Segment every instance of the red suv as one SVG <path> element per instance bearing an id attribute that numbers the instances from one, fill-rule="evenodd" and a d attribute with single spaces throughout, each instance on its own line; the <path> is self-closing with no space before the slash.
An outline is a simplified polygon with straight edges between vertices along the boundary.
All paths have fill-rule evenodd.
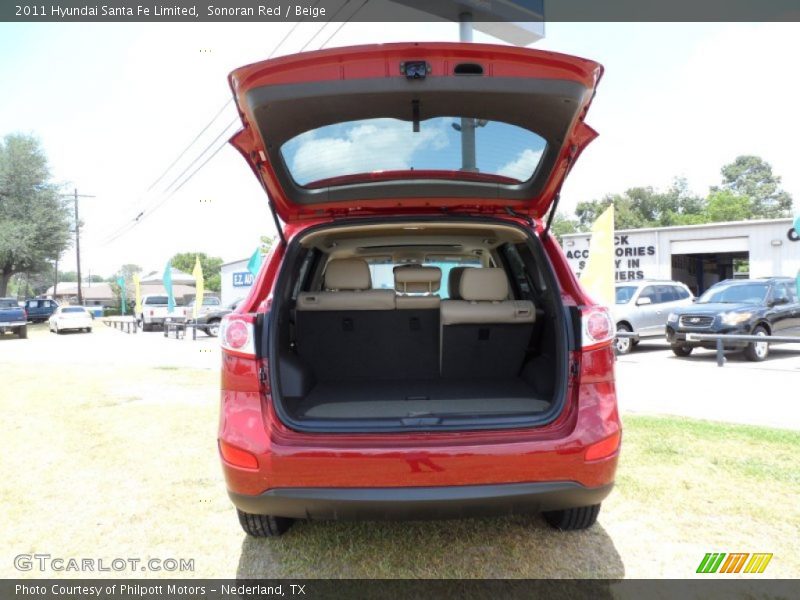
<path id="1" fill-rule="evenodd" d="M 554 527 L 577 530 L 592 525 L 613 484 L 621 437 L 614 382 L 613 321 L 582 291 L 549 227 L 563 181 L 581 151 L 597 134 L 583 121 L 603 68 L 593 61 L 547 52 L 479 44 L 411 43 L 334 49 L 285 57 L 239 68 L 229 78 L 244 127 L 232 139 L 265 190 L 280 235 L 246 299 L 222 324 L 222 385 L 219 448 L 229 493 L 246 533 L 256 536 L 280 535 L 297 519 L 410 518 L 541 511 Z"/>

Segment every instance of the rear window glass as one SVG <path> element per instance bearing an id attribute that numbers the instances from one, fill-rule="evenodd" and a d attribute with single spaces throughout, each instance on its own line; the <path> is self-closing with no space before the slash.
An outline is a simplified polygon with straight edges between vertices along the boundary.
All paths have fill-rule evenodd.
<path id="1" fill-rule="evenodd" d="M 0 308 L 5 308 L 3 309 L 12 308 L 19 308 L 17 301 L 16 301 L 12 299 L 0 299 Z"/>
<path id="2" fill-rule="evenodd" d="M 144 304 L 151 305 L 164 305 L 168 304 L 168 296 L 152 296 L 145 300 Z"/>
<path id="3" fill-rule="evenodd" d="M 86 312 L 84 308 L 80 307 L 66 307 L 62 309 L 63 314 L 64 313 L 82 313 Z"/>
<path id="4" fill-rule="evenodd" d="M 456 267 L 465 267 L 478 268 L 482 266 L 479 260 L 466 259 L 442 260 L 427 260 L 419 266 L 428 266 L 441 268 L 442 276 L 439 290 L 436 294 L 442 299 L 449 299 L 449 293 L 448 285 L 450 270 Z M 410 263 L 378 262 L 369 264 L 370 271 L 373 289 L 394 289 L 395 285 L 394 276 L 394 267 L 406 265 Z"/>
<path id="5" fill-rule="evenodd" d="M 716 285 L 705 292 L 698 301 L 698 303 L 748 303 L 759 304 L 765 301 L 769 287 L 766 283 L 750 283 L 748 284 Z"/>
<path id="6" fill-rule="evenodd" d="M 392 179 L 391 173 L 401 171 L 406 178 L 418 170 L 420 177 L 435 177 L 443 172 L 455 177 L 469 180 L 487 178 L 492 181 L 513 184 L 529 180 L 538 166 L 546 146 L 545 140 L 534 132 L 503 122 L 457 117 L 437 117 L 420 121 L 419 132 L 413 132 L 413 122 L 390 118 L 369 119 L 330 125 L 306 132 L 282 144 L 281 154 L 293 179 L 301 186 L 334 185 L 378 178 Z M 465 168 L 462 155 L 462 136 L 465 129 L 475 129 L 475 168 Z"/>

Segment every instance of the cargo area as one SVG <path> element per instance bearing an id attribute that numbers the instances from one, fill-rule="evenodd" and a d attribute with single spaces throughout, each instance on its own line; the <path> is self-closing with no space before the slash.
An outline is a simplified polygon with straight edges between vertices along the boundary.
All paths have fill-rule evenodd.
<path id="1" fill-rule="evenodd" d="M 273 401 L 286 424 L 302 429 L 339 430 L 371 430 L 449 427 L 500 427 L 543 422 L 555 416 L 563 398 L 567 344 L 566 323 L 546 259 L 537 250 L 538 241 L 518 227 L 482 225 L 433 223 L 336 227 L 306 235 L 295 250 L 280 285 L 286 296 L 274 301 L 268 336 Z"/>

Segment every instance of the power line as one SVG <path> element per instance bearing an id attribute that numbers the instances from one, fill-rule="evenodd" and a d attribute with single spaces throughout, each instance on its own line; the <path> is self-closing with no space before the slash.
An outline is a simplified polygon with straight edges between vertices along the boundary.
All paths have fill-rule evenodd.
<path id="1" fill-rule="evenodd" d="M 156 211 L 170 199 L 226 145 L 227 140 L 217 147 L 200 165 L 178 184 L 182 177 L 202 158 L 239 118 L 238 116 L 228 124 L 162 191 L 162 197 L 147 205 L 138 213 L 136 217 L 123 224 L 105 238 L 99 245 L 105 246 L 120 238 Z M 146 190 L 145 194 L 150 193 L 179 162 L 232 102 L 234 98 L 229 98 L 220 108 L 211 119 L 182 151 Z M 351 1 L 346 0 L 326 23 L 302 46 L 301 52 L 311 44 L 317 37 Z M 273 48 L 266 60 L 274 56 L 305 19 L 305 17 L 295 23 L 279 42 Z M 336 35 L 343 25 L 350 21 L 369 0 L 366 0 L 351 14 L 323 44 L 322 47 Z M 134 204 L 134 211 L 142 206 Z M 312 8 L 317 6 L 321 0 L 317 0 Z"/>
<path id="2" fill-rule="evenodd" d="M 118 239 L 155 212 L 161 207 L 171 198 L 204 166 L 228 143 L 226 138 L 201 165 L 178 184 L 180 178 L 219 141 L 238 120 L 238 116 L 226 125 L 226 127 L 215 137 L 213 141 L 202 150 L 195 160 L 188 165 L 181 174 L 176 177 L 162 192 L 162 196 L 152 202 L 142 210 L 136 218 L 124 224 L 104 239 L 100 244 L 103 246 L 107 245 Z M 179 185 L 171 190 L 175 184 Z"/>
<path id="3" fill-rule="evenodd" d="M 349 4 L 351 0 L 345 0 L 336 11 L 332 14 L 331 18 L 324 22 L 322 26 L 317 31 L 300 49 L 299 52 L 303 52 L 317 37 L 322 31 L 326 29 L 329 24 L 332 23 L 342 10 Z"/>
<path id="4" fill-rule="evenodd" d="M 363 0 L 362 4 L 345 20 L 340 24 L 337 28 L 323 43 L 318 49 L 323 49 L 339 32 L 343 27 L 353 19 L 356 15 L 370 0 Z"/>
<path id="5" fill-rule="evenodd" d="M 232 101 L 229 97 L 207 124 L 192 140 L 174 160 L 158 177 L 147 189 L 149 193 L 179 161 L 186 153 L 208 129 L 219 117 Z"/>

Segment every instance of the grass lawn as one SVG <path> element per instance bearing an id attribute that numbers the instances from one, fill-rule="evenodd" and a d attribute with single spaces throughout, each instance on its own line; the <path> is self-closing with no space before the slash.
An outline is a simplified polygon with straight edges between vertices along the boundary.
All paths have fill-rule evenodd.
<path id="1" fill-rule="evenodd" d="M 799 577 L 800 563 L 795 547 L 800 531 L 799 433 L 671 418 L 627 416 L 616 489 L 604 505 L 598 524 L 586 532 L 562 533 L 550 530 L 539 516 L 403 523 L 300 522 L 280 540 L 252 540 L 242 534 L 224 489 L 215 448 L 219 371 L 206 369 L 134 367 L 109 364 L 92 368 L 60 365 L 54 361 L 33 366 L 0 359 L 0 396 L 5 451 L 0 458 L 0 525 L 3 531 L 0 577 L 42 575 L 13 571 L 13 555 L 35 551 L 65 557 L 126 557 L 195 558 L 195 577 L 692 577 L 705 552 L 771 552 L 776 554 L 763 577 Z M 126 576 L 176 576 L 181 574 L 128 572 Z"/>

